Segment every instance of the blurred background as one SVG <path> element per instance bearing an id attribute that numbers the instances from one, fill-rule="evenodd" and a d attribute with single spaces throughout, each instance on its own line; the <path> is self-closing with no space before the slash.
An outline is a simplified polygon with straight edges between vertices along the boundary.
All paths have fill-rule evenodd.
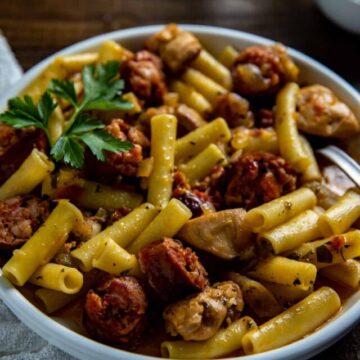
<path id="1" fill-rule="evenodd" d="M 60 49 L 80 40 L 102 33 L 123 28 L 149 24 L 154 24 L 171 22 L 215 25 L 237 29 L 268 37 L 304 52 L 330 67 L 360 90 L 360 36 L 349 33 L 330 22 L 320 11 L 313 0 L 143 0 L 10 0 L 0 0 L 0 28 L 6 36 L 22 67 L 28 69 L 42 59 Z M 336 0 L 339 2 L 355 0 Z"/>
<path id="2" fill-rule="evenodd" d="M 148 0 L 0 0 L 0 29 L 7 39 L 23 69 L 28 69 L 49 55 L 69 45 L 89 37 L 118 29 L 137 26 L 172 22 L 214 25 L 242 30 L 270 38 L 295 48 L 315 58 L 332 69 L 360 90 L 360 36 L 346 31 L 336 26 L 323 15 L 313 0 Z M 314 359 L 351 360 L 360 359 L 360 326 L 332 347 Z M 355 2 L 359 0 L 336 0 Z"/>

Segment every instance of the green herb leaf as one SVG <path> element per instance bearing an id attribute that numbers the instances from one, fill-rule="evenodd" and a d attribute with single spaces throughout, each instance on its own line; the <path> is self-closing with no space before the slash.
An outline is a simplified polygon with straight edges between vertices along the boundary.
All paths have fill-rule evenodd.
<path id="1" fill-rule="evenodd" d="M 77 97 L 74 84 L 72 81 L 53 79 L 50 83 L 49 87 L 49 91 L 55 95 L 59 97 L 64 99 L 70 103 L 75 107 L 77 107 Z"/>
<path id="2" fill-rule="evenodd" d="M 59 161 L 63 159 L 65 163 L 70 165 L 75 168 L 81 168 L 84 164 L 84 147 L 80 144 L 78 140 L 71 137 L 60 137 L 54 146 L 51 151 L 51 155 L 53 156 L 55 160 Z"/>
<path id="3" fill-rule="evenodd" d="M 122 141 L 114 137 L 105 131 L 98 131 L 90 133 L 84 133 L 78 137 L 89 147 L 91 151 L 96 157 L 98 159 L 105 162 L 105 157 L 104 150 L 112 152 L 122 152 L 131 150 L 133 147 L 133 143 L 126 141 Z"/>
<path id="4" fill-rule="evenodd" d="M 78 115 L 78 116 L 68 132 L 69 133 L 73 135 L 77 135 L 82 133 L 105 128 L 105 125 L 94 118 L 90 116 L 85 113 L 82 113 Z"/>
<path id="5" fill-rule="evenodd" d="M 57 106 L 48 92 L 45 92 L 39 101 L 38 105 L 36 107 L 31 96 L 25 96 L 22 100 L 19 96 L 8 101 L 8 109 L 5 113 L 0 115 L 0 121 L 19 129 L 20 128 L 24 128 L 32 126 L 42 129 L 47 133 L 47 126 L 49 118 L 51 114 Z"/>

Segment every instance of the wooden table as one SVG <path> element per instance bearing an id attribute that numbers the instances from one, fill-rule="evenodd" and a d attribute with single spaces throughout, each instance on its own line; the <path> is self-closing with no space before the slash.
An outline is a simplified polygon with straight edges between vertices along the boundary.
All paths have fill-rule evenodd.
<path id="1" fill-rule="evenodd" d="M 342 76 L 360 90 L 360 37 L 343 31 L 328 21 L 319 11 L 312 0 L 148 0 L 66 0 L 62 1 L 46 0 L 0 0 L 0 28 L 8 39 L 20 63 L 26 70 L 45 57 L 66 46 L 83 39 L 102 33 L 122 28 L 151 24 L 172 22 L 217 25 L 246 31 L 271 38 L 293 47 L 313 57 L 328 66 Z M 358 327 L 332 347 L 314 359 L 326 359 L 360 359 L 360 325 Z"/>

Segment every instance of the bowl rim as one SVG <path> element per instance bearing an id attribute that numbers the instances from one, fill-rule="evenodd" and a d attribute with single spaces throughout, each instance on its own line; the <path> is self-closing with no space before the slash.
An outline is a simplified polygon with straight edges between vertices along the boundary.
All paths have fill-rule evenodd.
<path id="1" fill-rule="evenodd" d="M 3 277 L 0 268 L 0 298 L 21 321 L 50 343 L 73 356 L 85 359 L 97 359 L 106 354 L 108 360 L 116 359 L 143 360 L 160 358 L 125 351 L 98 342 L 67 328 L 51 318 L 36 307 L 21 294 L 8 280 Z M 320 352 L 337 341 L 349 331 L 360 319 L 360 301 L 358 301 L 336 318 L 310 335 L 290 344 L 274 350 L 254 355 L 241 356 L 232 359 L 261 360 L 284 360 L 292 356 L 297 359 L 305 359 Z M 8 99 L 18 94 L 57 56 L 82 52 L 98 45 L 105 40 L 111 40 L 120 41 L 125 38 L 147 36 L 160 30 L 165 24 L 160 24 L 116 30 L 112 32 L 102 34 L 76 43 L 46 58 L 26 72 L 24 76 L 8 90 L 7 94 L 0 99 L 0 110 L 5 108 Z M 258 44 L 268 44 L 276 42 L 270 39 L 238 30 L 206 25 L 179 24 L 183 29 L 199 34 L 216 36 L 221 35 Z M 351 85 L 334 72 L 322 64 L 301 52 L 288 47 L 289 54 L 297 61 L 305 63 L 316 71 L 321 73 L 335 82 L 346 91 L 356 104 L 360 104 L 360 93 Z"/>

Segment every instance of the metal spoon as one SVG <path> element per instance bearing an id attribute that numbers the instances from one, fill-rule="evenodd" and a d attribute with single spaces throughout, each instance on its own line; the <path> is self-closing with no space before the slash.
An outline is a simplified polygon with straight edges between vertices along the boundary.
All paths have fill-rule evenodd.
<path id="1" fill-rule="evenodd" d="M 321 154 L 330 160 L 345 172 L 354 182 L 360 188 L 360 165 L 353 159 L 342 150 L 336 146 L 330 145 L 316 151 Z"/>

